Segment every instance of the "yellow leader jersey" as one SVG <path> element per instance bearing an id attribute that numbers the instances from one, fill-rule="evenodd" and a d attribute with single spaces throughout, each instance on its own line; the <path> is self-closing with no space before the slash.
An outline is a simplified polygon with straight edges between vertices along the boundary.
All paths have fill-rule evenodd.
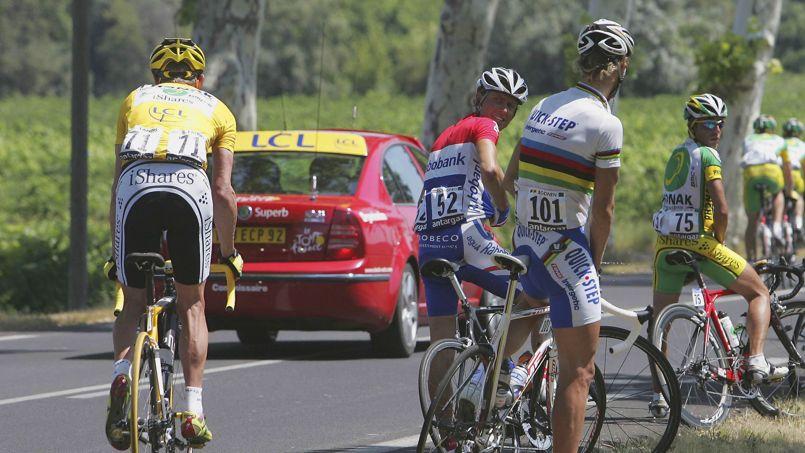
<path id="1" fill-rule="evenodd" d="M 177 83 L 164 83 L 156 85 L 144 85 L 131 92 L 124 101 L 119 112 L 115 145 L 121 145 L 119 156 L 123 161 L 144 160 L 162 160 L 181 161 L 203 168 L 207 167 L 207 154 L 217 148 L 233 150 L 235 145 L 236 125 L 234 117 L 226 105 L 214 96 L 187 84 Z"/>

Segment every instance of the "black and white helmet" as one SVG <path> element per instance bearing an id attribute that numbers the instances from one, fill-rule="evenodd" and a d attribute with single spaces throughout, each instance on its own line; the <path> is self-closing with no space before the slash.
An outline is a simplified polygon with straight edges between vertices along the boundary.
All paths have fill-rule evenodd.
<path id="1" fill-rule="evenodd" d="M 519 104 L 523 104 L 527 100 L 528 94 L 528 88 L 525 81 L 515 70 L 501 67 L 495 67 L 482 73 L 481 77 L 477 80 L 476 87 L 486 90 L 499 91 L 510 95 L 514 97 L 518 100 Z"/>
<path id="2" fill-rule="evenodd" d="M 585 55 L 597 48 L 604 52 L 608 56 L 617 58 L 631 55 L 634 47 L 634 39 L 628 30 L 616 22 L 605 19 L 600 19 L 592 23 L 583 27 L 579 34 L 577 43 L 579 55 Z"/>

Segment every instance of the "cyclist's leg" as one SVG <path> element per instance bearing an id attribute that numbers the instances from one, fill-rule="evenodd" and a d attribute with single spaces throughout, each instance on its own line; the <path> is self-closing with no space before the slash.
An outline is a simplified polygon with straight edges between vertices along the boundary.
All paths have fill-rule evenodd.
<path id="1" fill-rule="evenodd" d="M 458 296 L 448 279 L 423 276 L 423 283 L 426 299 L 431 344 L 446 338 L 454 338 L 457 329 L 456 318 Z M 442 258 L 454 262 L 463 262 L 463 249 L 460 226 L 455 226 L 431 231 L 419 233 L 419 261 L 421 266 L 433 259 Z M 445 373 L 452 363 L 454 358 L 451 354 L 441 353 L 434 357 L 430 365 L 431 370 L 428 376 L 428 387 L 431 398 L 435 395 L 440 382 Z"/>
<path id="2" fill-rule="evenodd" d="M 686 240 L 664 236 L 658 236 L 656 244 L 656 251 L 653 266 L 653 305 L 655 318 L 663 308 L 678 301 L 680 293 L 685 284 L 686 278 L 690 271 L 689 267 L 681 265 L 671 265 L 666 260 L 667 254 L 677 249 L 672 246 Z"/>
<path id="3" fill-rule="evenodd" d="M 559 376 L 552 422 L 554 446 L 554 452 L 577 452 L 583 429 L 587 398 L 589 391 L 589 387 L 594 375 L 594 361 L 600 326 L 600 322 L 593 323 L 577 327 L 563 328 L 554 327 L 554 337 L 558 348 Z"/>
<path id="4" fill-rule="evenodd" d="M 131 253 L 160 252 L 162 225 L 155 219 L 155 214 L 161 201 L 161 195 L 157 192 L 149 192 L 135 199 L 128 200 L 125 188 L 118 195 L 120 208 L 116 209 L 115 242 L 115 254 L 119 280 L 123 289 L 125 303 L 121 312 L 115 320 L 113 328 L 114 360 L 131 360 L 130 349 L 136 337 L 138 322 L 146 306 L 145 275 L 133 266 L 125 264 L 125 256 Z"/>
<path id="5" fill-rule="evenodd" d="M 783 225 L 782 227 L 785 204 L 785 199 L 782 191 L 778 191 L 774 196 L 772 200 L 772 215 L 773 219 L 772 230 L 774 237 L 782 241 L 783 239 Z"/>
<path id="6" fill-rule="evenodd" d="M 182 435 L 192 447 L 200 447 L 213 438 L 206 424 L 202 401 L 202 381 L 208 346 L 208 330 L 205 316 L 204 286 L 209 275 L 212 250 L 212 228 L 213 214 L 209 184 L 203 172 L 186 167 L 175 171 L 196 172 L 191 184 L 187 184 L 182 191 L 172 191 L 165 196 L 169 201 L 163 204 L 162 218 L 166 226 L 168 248 L 173 265 L 177 294 L 177 311 L 182 327 L 179 340 L 179 349 L 185 381 L 185 394 L 188 411 L 183 413 L 181 425 Z"/>
<path id="7" fill-rule="evenodd" d="M 745 230 L 745 246 L 748 259 L 753 262 L 756 258 L 756 236 L 760 215 L 761 195 L 754 187 L 755 181 L 748 175 L 749 167 L 744 172 L 744 182 L 743 186 L 744 190 L 743 199 L 745 212 L 747 217 L 747 224 Z"/>
<path id="8" fill-rule="evenodd" d="M 551 310 L 550 315 L 559 354 L 559 376 L 555 408 L 552 420 L 554 451 L 577 452 L 584 424 L 585 407 L 590 383 L 594 374 L 594 360 L 598 339 L 601 315 L 599 283 L 586 238 L 580 228 L 568 231 L 539 233 L 517 227 L 518 246 L 524 235 L 530 241 L 533 254 L 540 258 L 531 262 L 525 281 L 531 281 L 532 276 L 538 279 L 536 286 L 550 295 Z"/>
<path id="9" fill-rule="evenodd" d="M 174 270 L 177 294 L 177 312 L 182 326 L 179 343 L 179 347 L 186 385 L 190 387 L 201 387 L 204 367 L 207 353 L 208 332 L 204 310 L 204 288 L 210 267 L 212 238 L 212 209 L 200 210 L 198 205 L 192 205 L 179 195 L 174 193 L 165 195 L 171 201 L 165 204 L 164 218 L 167 232 L 166 238 Z"/>
<path id="10" fill-rule="evenodd" d="M 497 243 L 492 235 L 484 229 L 481 221 L 476 221 L 463 226 L 464 250 L 464 257 L 467 264 L 459 271 L 464 280 L 469 281 L 500 297 L 505 297 L 508 286 L 508 271 L 499 269 L 493 259 L 494 253 L 510 253 Z M 534 327 L 543 318 L 540 316 L 532 316 L 511 321 L 508 329 L 506 345 L 504 349 L 504 356 L 508 357 L 519 349 L 530 335 L 536 335 Z M 547 306 L 547 300 L 531 297 L 518 290 L 515 301 L 516 305 L 514 309 L 522 309 L 531 306 Z"/>

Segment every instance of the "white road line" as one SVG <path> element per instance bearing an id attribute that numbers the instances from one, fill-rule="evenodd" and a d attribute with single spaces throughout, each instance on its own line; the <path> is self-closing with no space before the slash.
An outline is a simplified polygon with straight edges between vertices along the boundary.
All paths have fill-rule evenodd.
<path id="1" fill-rule="evenodd" d="M 0 336 L 0 341 L 4 341 L 17 340 L 33 338 L 37 337 L 39 335 L 21 334 L 23 335 L 18 335 Z"/>
<path id="2" fill-rule="evenodd" d="M 402 448 L 409 448 L 414 447 L 418 444 L 419 435 L 413 435 L 409 436 L 371 445 L 367 446 L 350 448 L 345 451 L 349 452 L 360 453 L 384 453 L 396 451 Z"/>
<path id="3" fill-rule="evenodd" d="M 262 360 L 264 361 L 250 362 L 239 364 L 207 369 L 204 372 L 205 376 L 211 374 L 227 371 L 269 365 L 283 362 L 283 360 Z M 87 399 L 97 397 L 105 396 L 109 394 L 108 387 L 105 391 L 101 391 L 78 395 L 71 396 L 68 398 L 77 399 Z M 177 384 L 181 384 L 184 383 L 183 373 L 177 373 Z"/>
<path id="4" fill-rule="evenodd" d="M 76 398 L 89 398 L 107 395 L 110 383 L 96 385 L 58 391 L 35 394 L 26 396 L 0 400 L 0 406 L 24 402 L 50 398 L 66 396 Z M 284 360 L 264 360 L 211 368 L 205 370 L 205 375 L 234 370 L 251 368 L 270 365 L 281 363 L 287 360 L 292 360 L 314 356 L 322 354 L 321 351 L 317 353 L 294 357 Z"/>

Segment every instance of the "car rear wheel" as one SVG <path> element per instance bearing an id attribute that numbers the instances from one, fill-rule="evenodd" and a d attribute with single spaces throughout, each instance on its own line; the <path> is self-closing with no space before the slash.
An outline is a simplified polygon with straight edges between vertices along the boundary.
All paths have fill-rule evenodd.
<path id="1" fill-rule="evenodd" d="M 418 312 L 417 308 L 418 294 L 418 287 L 414 270 L 410 264 L 406 264 L 402 274 L 395 312 L 391 323 L 388 328 L 380 332 L 371 334 L 371 340 L 375 350 L 393 357 L 409 357 L 415 349 L 418 324 Z"/>
<path id="2" fill-rule="evenodd" d="M 263 327 L 248 326 L 250 327 L 243 327 L 236 330 L 239 341 L 244 345 L 251 346 L 257 346 L 264 347 L 272 345 L 276 340 L 278 333 L 276 330 L 269 330 Z"/>

